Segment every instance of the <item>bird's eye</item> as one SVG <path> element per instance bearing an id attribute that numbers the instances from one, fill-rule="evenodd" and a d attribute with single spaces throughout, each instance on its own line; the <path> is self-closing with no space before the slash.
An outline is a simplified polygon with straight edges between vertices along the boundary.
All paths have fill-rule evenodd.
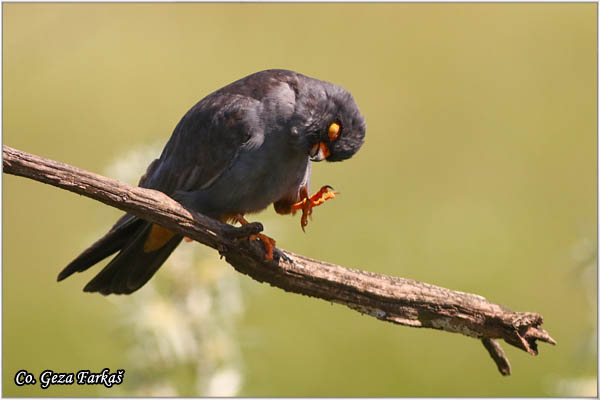
<path id="1" fill-rule="evenodd" d="M 337 123 L 333 123 L 329 126 L 328 131 L 328 136 L 330 140 L 330 142 L 332 142 L 337 139 L 339 135 L 341 130 L 341 126 Z"/>

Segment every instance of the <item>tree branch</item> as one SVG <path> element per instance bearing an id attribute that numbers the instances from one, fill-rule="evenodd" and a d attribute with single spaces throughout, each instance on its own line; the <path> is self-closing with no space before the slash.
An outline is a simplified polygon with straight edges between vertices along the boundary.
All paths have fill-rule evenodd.
<path id="1" fill-rule="evenodd" d="M 239 229 L 186 209 L 166 195 L 158 191 L 136 187 L 74 167 L 3 146 L 3 172 L 26 177 L 89 197 L 175 231 L 217 250 L 237 270 L 260 282 L 266 282 L 281 289 L 338 303 L 380 320 L 408 326 L 430 328 L 457 333 L 480 339 L 503 375 L 510 375 L 510 364 L 496 339 L 503 339 L 508 343 L 533 355 L 537 354 L 537 340 L 552 344 L 557 344 L 541 326 L 543 319 L 541 315 L 529 312 L 513 312 L 478 295 L 459 292 L 412 280 L 343 267 L 280 250 L 274 261 L 266 261 L 262 244 L 245 239 L 250 235 L 262 231 L 261 223 L 252 223 Z"/>

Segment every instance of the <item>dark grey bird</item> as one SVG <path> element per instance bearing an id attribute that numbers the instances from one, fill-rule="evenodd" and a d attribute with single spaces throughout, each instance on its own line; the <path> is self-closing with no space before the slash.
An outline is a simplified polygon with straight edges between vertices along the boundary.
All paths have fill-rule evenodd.
<path id="1" fill-rule="evenodd" d="M 352 157 L 363 145 L 366 128 L 365 121 L 350 93 L 339 86 L 286 70 L 266 70 L 247 76 L 208 95 L 190 109 L 176 126 L 160 157 L 152 162 L 138 185 L 164 192 L 187 208 L 224 222 L 246 223 L 243 215 L 260 211 L 273 204 L 277 213 L 287 214 L 302 210 L 301 227 L 305 227 L 313 207 L 336 195 L 327 185 L 312 196 L 308 196 L 312 161 L 341 161 Z M 58 276 L 58 282 L 77 272 L 82 272 L 112 254 L 119 252 L 85 287 L 84 291 L 105 294 L 129 294 L 140 288 L 149 280 L 182 240 L 183 236 L 126 213 L 108 232 L 67 266 Z M 274 241 L 263 235 L 258 235 L 266 249 L 266 258 L 272 260 Z"/>

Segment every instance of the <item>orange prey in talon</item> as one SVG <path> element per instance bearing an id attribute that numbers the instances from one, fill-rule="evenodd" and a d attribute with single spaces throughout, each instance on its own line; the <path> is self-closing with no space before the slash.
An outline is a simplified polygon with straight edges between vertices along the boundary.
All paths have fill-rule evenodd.
<path id="1" fill-rule="evenodd" d="M 333 190 L 332 186 L 325 185 L 311 197 L 308 196 L 308 188 L 305 186 L 300 189 L 300 193 L 302 200 L 292 205 L 292 211 L 302 210 L 301 225 L 303 232 L 308 223 L 308 217 L 312 218 L 312 208 L 321 204 L 330 199 L 334 198 L 339 192 L 328 190 Z"/>

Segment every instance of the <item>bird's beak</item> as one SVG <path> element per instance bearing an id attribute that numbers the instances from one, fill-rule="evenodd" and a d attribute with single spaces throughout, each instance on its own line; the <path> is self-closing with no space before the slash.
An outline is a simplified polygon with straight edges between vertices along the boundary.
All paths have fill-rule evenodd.
<path id="1" fill-rule="evenodd" d="M 330 151 L 327 145 L 323 142 L 319 142 L 312 147 L 310 153 L 309 153 L 311 161 L 321 161 L 325 159 L 330 156 Z"/>

